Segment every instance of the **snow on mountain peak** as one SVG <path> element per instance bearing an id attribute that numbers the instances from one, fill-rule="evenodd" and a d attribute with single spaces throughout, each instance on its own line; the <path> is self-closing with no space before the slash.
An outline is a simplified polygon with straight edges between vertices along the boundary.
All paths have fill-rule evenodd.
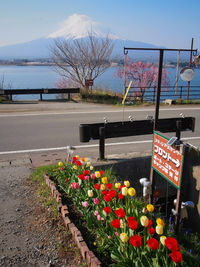
<path id="1" fill-rule="evenodd" d="M 63 37 L 66 39 L 75 39 L 82 38 L 88 36 L 91 31 L 93 35 L 97 37 L 103 37 L 107 36 L 100 31 L 99 32 L 98 27 L 99 23 L 93 20 L 89 17 L 85 15 L 80 15 L 75 13 L 67 18 L 62 24 L 62 26 L 56 31 L 48 35 L 47 38 L 56 38 Z M 109 34 L 110 39 L 114 39 L 118 38 L 115 35 Z"/>

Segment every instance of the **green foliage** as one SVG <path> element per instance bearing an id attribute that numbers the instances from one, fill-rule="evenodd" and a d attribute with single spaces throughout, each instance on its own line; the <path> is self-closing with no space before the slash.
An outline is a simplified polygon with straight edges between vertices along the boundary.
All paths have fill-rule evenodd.
<path id="1" fill-rule="evenodd" d="M 81 97 L 83 101 L 98 103 L 107 104 L 120 104 L 122 100 L 122 95 L 120 94 L 115 93 L 109 90 L 100 90 L 102 89 L 88 90 L 82 89 L 81 93 Z"/>
<path id="2" fill-rule="evenodd" d="M 162 235 L 175 237 L 172 226 L 165 223 L 162 234 L 157 228 L 158 224 L 163 222 L 160 217 L 159 209 L 154 211 L 148 209 L 148 205 L 144 215 L 143 210 L 146 204 L 138 199 L 128 190 L 129 185 L 123 189 L 118 187 L 115 183 L 119 179 L 113 171 L 112 166 L 103 172 L 99 171 L 94 171 L 89 162 L 79 160 L 75 157 L 70 164 L 56 167 L 50 174 L 52 178 L 67 196 L 71 198 L 81 217 L 79 223 L 87 228 L 87 239 L 89 242 L 89 247 L 93 249 L 101 259 L 106 258 L 103 262 L 104 266 L 123 267 L 141 266 L 142 267 L 155 266 L 159 267 L 176 266 L 170 257 L 171 252 L 166 246 L 161 243 L 160 236 Z M 189 238 L 184 235 L 179 237 L 179 243 L 183 260 L 180 266 L 198 266 L 198 260 L 199 250 L 198 237 Z M 152 221 L 152 228 L 156 229 L 155 233 L 151 234 L 148 230 L 148 226 L 143 223 L 142 218 L 146 216 L 147 225 Z M 158 248 L 152 249 L 147 242 L 153 237 L 158 244 Z M 141 238 L 141 243 L 138 247 L 134 245 L 129 241 L 134 238 Z M 136 228 L 129 226 L 129 218 L 138 224 Z M 104 210 L 105 207 L 110 207 L 110 213 Z M 114 196 L 108 198 L 112 192 L 115 192 Z M 123 195 L 123 200 L 118 197 L 119 194 Z M 98 204 L 93 200 L 98 199 Z M 120 208 L 122 214 L 118 214 Z M 190 249 L 192 249 L 192 253 L 190 255 Z M 116 224 L 113 224 L 114 220 Z"/>

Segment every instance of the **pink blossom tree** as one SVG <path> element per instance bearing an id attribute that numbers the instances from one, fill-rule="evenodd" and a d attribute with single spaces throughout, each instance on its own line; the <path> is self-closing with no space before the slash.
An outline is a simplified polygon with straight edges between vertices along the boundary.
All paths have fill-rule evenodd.
<path id="1" fill-rule="evenodd" d="M 157 86 L 158 74 L 158 66 L 152 63 L 147 62 L 147 63 L 140 61 L 133 62 L 131 58 L 129 57 L 127 58 L 126 73 L 126 80 L 128 81 L 133 80 L 133 86 L 136 87 L 134 93 L 133 91 L 133 96 L 139 98 L 140 98 L 141 102 L 143 102 L 145 91 L 151 87 Z M 162 86 L 169 86 L 170 82 L 167 71 L 163 68 L 162 75 Z M 124 68 L 121 67 L 116 73 L 119 78 L 123 78 L 124 76 Z"/>

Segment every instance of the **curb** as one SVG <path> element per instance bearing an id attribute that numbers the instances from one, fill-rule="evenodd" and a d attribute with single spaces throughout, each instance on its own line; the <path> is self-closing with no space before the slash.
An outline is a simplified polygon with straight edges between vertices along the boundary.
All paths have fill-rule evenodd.
<path id="1" fill-rule="evenodd" d="M 61 195 L 57 189 L 53 181 L 51 181 L 49 177 L 45 174 L 43 174 L 44 179 L 46 183 L 50 189 L 53 197 L 54 197 L 58 204 L 58 209 L 63 219 L 65 227 L 71 232 L 72 236 L 73 239 L 80 251 L 82 257 L 86 262 L 88 267 L 101 267 L 102 265 L 100 261 L 88 247 L 82 236 L 81 232 L 79 230 L 71 221 L 69 217 L 68 218 L 69 212 L 67 205 L 62 205 Z"/>

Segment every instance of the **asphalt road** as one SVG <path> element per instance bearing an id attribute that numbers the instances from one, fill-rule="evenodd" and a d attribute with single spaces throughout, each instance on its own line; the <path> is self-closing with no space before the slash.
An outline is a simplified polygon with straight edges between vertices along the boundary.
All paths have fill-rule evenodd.
<path id="1" fill-rule="evenodd" d="M 105 116 L 109 122 L 114 121 L 122 121 L 123 117 L 123 113 L 122 108 L 103 105 L 69 103 L 45 104 L 36 105 L 32 104 L 22 104 L 0 105 L 0 159 L 12 154 L 18 155 L 23 150 L 27 151 L 40 149 L 49 150 L 53 148 L 62 148 L 68 145 L 77 146 L 78 149 L 91 150 L 98 155 L 98 141 L 91 141 L 88 143 L 80 143 L 79 138 L 79 125 L 82 123 L 91 123 L 102 122 Z M 196 105 L 190 106 L 181 105 L 183 106 L 162 106 L 160 109 L 160 114 L 159 118 L 166 118 L 179 117 L 181 112 L 186 116 L 194 116 L 196 120 L 195 132 L 184 132 L 180 135 L 186 141 L 197 147 L 200 147 L 200 106 Z M 151 151 L 152 143 L 152 135 L 141 136 L 121 138 L 106 139 L 106 153 L 109 154 L 138 152 Z M 135 120 L 146 119 L 146 115 L 154 115 L 154 106 L 150 107 L 125 108 L 124 119 L 127 120 L 130 114 Z M 164 134 L 169 137 L 176 135 L 174 133 Z"/>

